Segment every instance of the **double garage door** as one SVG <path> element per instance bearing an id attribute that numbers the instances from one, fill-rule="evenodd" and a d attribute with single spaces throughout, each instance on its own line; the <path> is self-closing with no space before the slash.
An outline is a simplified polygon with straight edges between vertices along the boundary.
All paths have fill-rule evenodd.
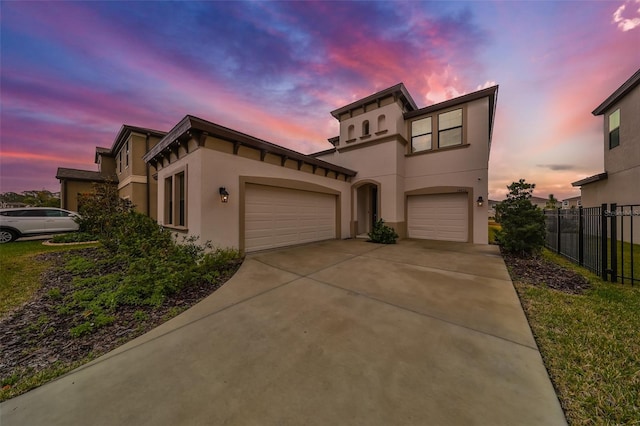
<path id="1" fill-rule="evenodd" d="M 468 199 L 466 193 L 418 195 L 408 197 L 407 205 L 408 235 L 411 238 L 465 242 L 468 242 Z"/>
<path id="2" fill-rule="evenodd" d="M 276 187 L 251 184 L 247 184 L 245 188 L 245 251 L 249 252 L 336 238 L 336 208 L 337 196 L 329 194 Z"/>

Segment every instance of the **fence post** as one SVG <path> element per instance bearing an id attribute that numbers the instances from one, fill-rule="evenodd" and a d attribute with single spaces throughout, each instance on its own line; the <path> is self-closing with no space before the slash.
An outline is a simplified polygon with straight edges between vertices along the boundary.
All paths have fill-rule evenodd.
<path id="1" fill-rule="evenodd" d="M 617 280 L 617 219 L 617 204 L 613 202 L 610 206 L 611 219 L 610 224 L 610 232 L 611 268 L 611 281 L 615 283 Z"/>
<path id="2" fill-rule="evenodd" d="M 608 281 L 608 254 L 607 245 L 608 241 L 607 234 L 607 204 L 602 204 L 600 213 L 601 217 L 601 228 L 600 232 L 601 236 L 601 274 L 604 281 Z"/>
<path id="3" fill-rule="evenodd" d="M 561 253 L 561 225 L 560 208 L 558 208 L 557 211 L 557 253 Z"/>
<path id="4" fill-rule="evenodd" d="M 583 210 L 582 206 L 579 206 L 579 224 L 578 239 L 579 237 L 578 246 L 578 251 L 579 265 L 582 266 L 584 265 L 584 242 L 583 229 L 584 225 L 583 220 Z"/>

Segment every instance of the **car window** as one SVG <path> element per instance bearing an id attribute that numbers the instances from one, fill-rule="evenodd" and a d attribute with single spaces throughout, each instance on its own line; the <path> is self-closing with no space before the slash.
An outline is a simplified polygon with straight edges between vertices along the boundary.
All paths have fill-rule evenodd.
<path id="1" fill-rule="evenodd" d="M 22 216 L 31 217 L 45 217 L 46 215 L 45 211 L 43 210 L 24 210 L 24 214 L 20 215 Z"/>
<path id="2" fill-rule="evenodd" d="M 45 210 L 46 214 L 46 216 L 51 217 L 67 217 L 68 215 L 66 212 L 58 210 Z"/>

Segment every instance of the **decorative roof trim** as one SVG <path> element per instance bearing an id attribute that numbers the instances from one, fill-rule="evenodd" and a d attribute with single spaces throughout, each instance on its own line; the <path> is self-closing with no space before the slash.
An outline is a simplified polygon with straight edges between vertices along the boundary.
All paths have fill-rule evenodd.
<path id="1" fill-rule="evenodd" d="M 604 173 L 597 174 L 572 183 L 572 186 L 575 187 L 581 186 L 595 182 L 603 180 L 605 180 L 609 177 L 607 172 L 602 172 Z"/>
<path id="2" fill-rule="evenodd" d="M 200 132 L 209 136 L 218 138 L 235 144 L 238 146 L 245 146 L 269 153 L 281 156 L 285 156 L 289 159 L 309 164 L 316 167 L 321 167 L 349 177 L 355 176 L 357 172 L 318 159 L 310 155 L 306 155 L 220 125 L 213 123 L 191 115 L 187 115 L 172 129 L 148 152 L 144 155 L 143 160 L 148 163 L 154 160 L 158 161 L 162 155 L 163 151 L 169 147 L 176 141 L 190 139 L 194 132 Z"/>
<path id="3" fill-rule="evenodd" d="M 591 113 L 595 116 L 601 115 L 612 106 L 625 96 L 639 84 L 640 84 L 640 69 L 638 69 L 631 77 L 616 90 L 602 103 Z"/>
<path id="4" fill-rule="evenodd" d="M 331 114 L 334 118 L 339 119 L 340 115 L 366 105 L 377 102 L 382 99 L 393 95 L 397 96 L 408 110 L 414 110 L 418 109 L 417 105 L 402 82 L 398 84 L 378 92 L 352 103 L 332 111 Z"/>

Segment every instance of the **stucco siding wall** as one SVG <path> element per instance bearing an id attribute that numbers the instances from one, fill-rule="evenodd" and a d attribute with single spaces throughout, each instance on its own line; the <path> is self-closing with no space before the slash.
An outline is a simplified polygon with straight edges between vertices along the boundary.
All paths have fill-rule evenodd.
<path id="1" fill-rule="evenodd" d="M 340 192 L 340 237 L 345 238 L 350 237 L 350 182 L 299 171 L 266 162 L 257 161 L 240 156 L 204 148 L 200 148 L 158 171 L 158 221 L 163 224 L 164 215 L 162 201 L 164 197 L 164 179 L 186 167 L 187 183 L 187 226 L 189 235 L 198 235 L 201 242 L 210 241 L 216 246 L 225 247 L 241 247 L 240 230 L 242 196 L 241 191 L 241 178 L 267 178 L 282 179 L 318 185 Z M 219 187 L 225 187 L 229 194 L 229 203 L 221 203 L 219 193 Z"/>
<path id="2" fill-rule="evenodd" d="M 61 191 L 61 207 L 65 209 L 77 212 L 78 210 L 78 194 L 89 193 L 94 193 L 94 188 L 93 183 L 89 182 L 81 181 L 66 181 L 65 184 L 61 185 L 63 188 Z"/>
<path id="3" fill-rule="evenodd" d="M 633 167 L 640 167 L 640 85 L 635 87 L 632 91 L 616 104 L 613 105 L 603 116 L 603 126 L 604 166 L 606 171 L 610 174 L 629 169 Z M 612 149 L 609 149 L 609 115 L 617 109 L 620 109 L 620 145 Z"/>

